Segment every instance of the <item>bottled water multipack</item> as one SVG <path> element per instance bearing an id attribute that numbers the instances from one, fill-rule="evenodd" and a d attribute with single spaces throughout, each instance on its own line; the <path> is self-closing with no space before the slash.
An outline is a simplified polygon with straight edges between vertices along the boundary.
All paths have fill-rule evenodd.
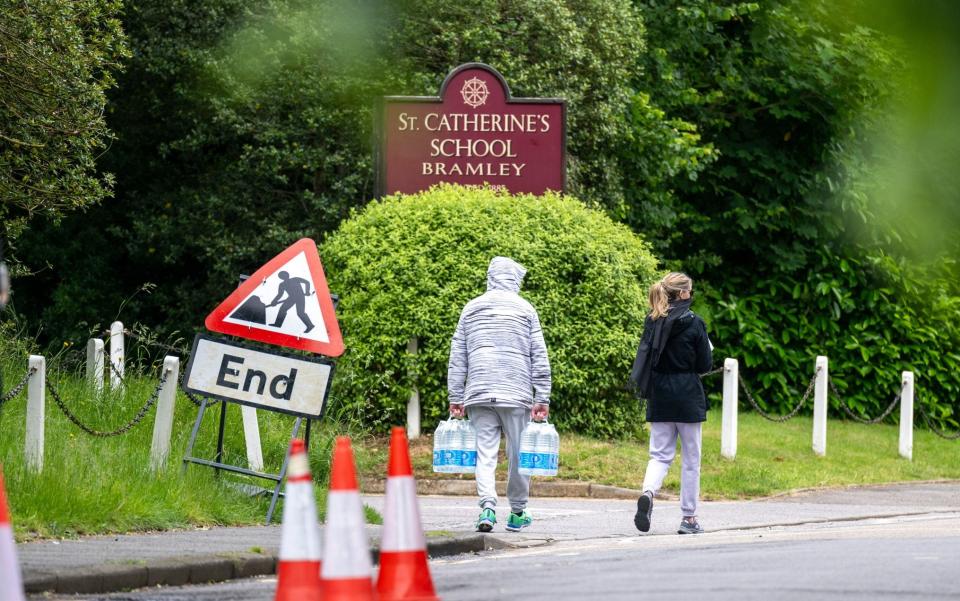
<path id="1" fill-rule="evenodd" d="M 477 457 L 476 444 L 476 429 L 468 419 L 459 419 L 451 418 L 440 422 L 434 434 L 433 465 L 433 471 L 443 473 L 475 473 Z"/>
<path id="2" fill-rule="evenodd" d="M 519 457 L 519 474 L 534 476 L 556 476 L 558 472 L 559 460 L 559 436 L 554 426 L 546 421 L 542 422 L 530 421 L 521 434 Z"/>

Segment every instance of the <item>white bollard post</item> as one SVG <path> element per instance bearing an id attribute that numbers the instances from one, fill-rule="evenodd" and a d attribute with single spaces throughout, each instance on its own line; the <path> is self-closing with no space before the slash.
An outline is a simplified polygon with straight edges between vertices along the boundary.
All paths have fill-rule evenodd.
<path id="1" fill-rule="evenodd" d="M 25 457 L 28 470 L 39 474 L 43 469 L 44 451 L 45 393 L 45 360 L 44 356 L 31 355 L 29 359 L 28 368 L 36 370 L 30 378 L 28 384 L 28 396 L 26 416 Z"/>
<path id="2" fill-rule="evenodd" d="M 901 407 L 900 414 L 899 453 L 902 457 L 912 461 L 913 433 L 914 407 L 914 373 L 906 370 L 902 373 L 902 390 L 900 402 Z"/>
<path id="3" fill-rule="evenodd" d="M 174 356 L 165 356 L 162 373 L 166 375 L 158 397 L 151 450 L 151 458 L 150 467 L 155 472 L 162 469 L 169 454 L 177 388 L 179 377 L 179 358 Z"/>
<path id="4" fill-rule="evenodd" d="M 241 405 L 241 412 L 249 469 L 256 471 L 263 471 L 264 467 L 258 421 L 257 410 L 253 407 Z"/>
<path id="5" fill-rule="evenodd" d="M 122 378 L 124 374 L 124 368 L 125 358 L 123 325 L 120 321 L 111 323 L 110 336 L 110 361 L 112 366 L 110 375 L 111 389 L 116 390 L 122 386 Z"/>
<path id="6" fill-rule="evenodd" d="M 731 460 L 735 458 L 737 450 L 738 404 L 738 360 L 731 358 L 726 358 L 724 362 L 723 381 L 722 425 L 721 440 L 721 455 Z"/>
<path id="7" fill-rule="evenodd" d="M 419 391 L 414 383 L 407 407 L 407 429 L 408 439 L 412 440 L 417 438 L 421 435 L 420 412 L 420 400 Z M 412 337 L 408 343 L 407 352 L 415 356 L 418 351 L 418 341 L 416 337 Z M 413 372 L 409 374 L 413 380 Z"/>
<path id="8" fill-rule="evenodd" d="M 103 370 L 104 368 L 104 345 L 102 340 L 94 338 L 90 338 L 87 343 L 86 372 L 88 386 L 95 394 L 99 395 L 103 392 L 104 378 Z"/>
<path id="9" fill-rule="evenodd" d="M 819 456 L 825 456 L 826 452 L 827 434 L 828 384 L 828 359 L 824 356 L 817 356 L 816 361 L 816 368 L 818 368 L 816 375 L 814 395 L 813 438 L 813 452 Z"/>

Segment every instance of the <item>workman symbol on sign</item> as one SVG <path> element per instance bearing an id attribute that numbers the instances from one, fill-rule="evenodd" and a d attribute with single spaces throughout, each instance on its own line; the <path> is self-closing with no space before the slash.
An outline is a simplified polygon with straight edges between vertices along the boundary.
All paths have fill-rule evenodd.
<path id="1" fill-rule="evenodd" d="M 281 304 L 273 324 L 269 324 L 274 327 L 281 327 L 290 308 L 295 307 L 298 316 L 306 327 L 303 333 L 309 333 L 314 327 L 305 310 L 305 298 L 316 293 L 310 290 L 310 282 L 305 279 L 297 277 L 290 277 L 288 271 L 280 271 L 277 275 L 282 281 L 279 286 L 277 295 L 266 308 Z M 285 293 L 287 298 L 282 298 Z"/>
<path id="2" fill-rule="evenodd" d="M 342 336 L 335 315 L 335 300 L 329 291 L 315 242 L 307 237 L 298 241 L 276 256 L 248 277 L 243 277 L 239 286 L 208 315 L 204 323 L 209 330 L 258 341 L 336 357 L 344 352 Z M 299 319 L 287 318 L 294 308 Z"/>
<path id="3" fill-rule="evenodd" d="M 277 294 L 270 304 L 265 304 L 259 296 L 253 295 L 248 299 L 229 316 L 233 319 L 240 320 L 263 325 L 267 325 L 267 309 L 280 305 L 271 327 L 282 327 L 284 321 L 289 310 L 295 307 L 298 316 L 306 327 L 304 334 L 309 332 L 315 327 L 305 311 L 305 299 L 317 291 L 310 291 L 311 286 L 308 280 L 298 277 L 291 277 L 287 271 L 281 271 L 276 274 L 281 279 Z"/>

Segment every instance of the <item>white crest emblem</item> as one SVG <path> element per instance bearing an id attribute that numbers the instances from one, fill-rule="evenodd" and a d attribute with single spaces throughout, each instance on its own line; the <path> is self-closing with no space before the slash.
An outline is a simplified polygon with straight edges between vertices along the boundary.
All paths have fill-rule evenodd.
<path id="1" fill-rule="evenodd" d="M 473 108 L 477 108 L 485 103 L 489 95 L 489 91 L 485 82 L 477 77 L 465 81 L 461 90 L 461 95 L 465 103 Z"/>

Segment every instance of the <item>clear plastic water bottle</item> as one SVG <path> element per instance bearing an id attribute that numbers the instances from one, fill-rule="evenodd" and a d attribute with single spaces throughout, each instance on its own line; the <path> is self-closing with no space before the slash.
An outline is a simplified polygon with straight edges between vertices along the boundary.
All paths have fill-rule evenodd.
<path id="1" fill-rule="evenodd" d="M 461 433 L 461 463 L 462 473 L 475 473 L 477 460 L 477 439 L 475 426 L 467 419 L 463 421 Z"/>
<path id="2" fill-rule="evenodd" d="M 459 449 L 460 423 L 461 420 L 451 418 L 447 420 L 447 427 L 443 444 L 445 473 L 458 473 L 460 470 L 460 456 Z"/>
<path id="3" fill-rule="evenodd" d="M 446 468 L 445 443 L 447 439 L 448 424 L 448 420 L 442 420 L 439 424 L 434 433 L 433 451 L 433 472 L 445 472 Z"/>
<path id="4" fill-rule="evenodd" d="M 538 447 L 543 457 L 542 464 L 542 472 L 538 475 L 547 476 L 556 476 L 558 472 L 559 462 L 559 436 L 553 424 L 545 423 L 538 439 Z"/>
<path id="5" fill-rule="evenodd" d="M 538 475 L 537 472 L 538 435 L 540 431 L 540 424 L 536 422 L 530 421 L 522 432 L 521 436 L 519 454 L 519 465 L 518 470 L 520 474 L 529 476 Z"/>

